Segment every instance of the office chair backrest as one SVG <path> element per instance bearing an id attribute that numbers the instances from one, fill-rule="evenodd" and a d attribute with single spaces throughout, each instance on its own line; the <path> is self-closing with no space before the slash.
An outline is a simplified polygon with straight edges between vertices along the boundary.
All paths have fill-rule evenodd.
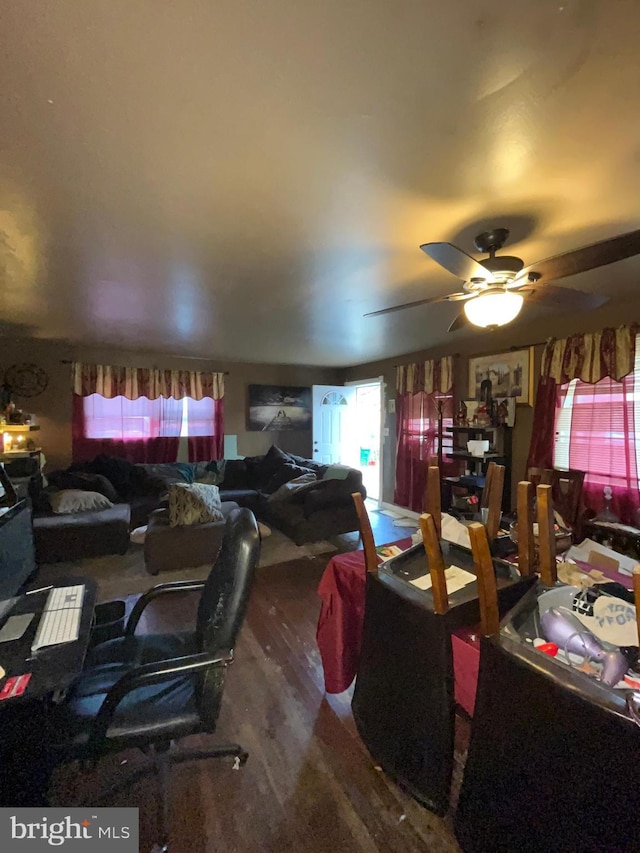
<path id="1" fill-rule="evenodd" d="M 260 540 L 256 521 L 252 512 L 245 508 L 232 511 L 227 518 L 221 547 L 204 587 L 198 609 L 196 632 L 199 651 L 215 652 L 233 649 L 245 614 L 255 569 L 260 556 Z"/>
<path id="2" fill-rule="evenodd" d="M 199 605 L 196 630 L 199 651 L 218 653 L 233 649 L 245 615 L 254 575 L 260 554 L 260 539 L 256 521 L 252 512 L 244 507 L 233 511 L 227 518 L 222 544 L 220 550 L 205 584 Z M 196 698 L 200 715 L 210 731 L 214 731 L 220 711 L 226 673 L 226 666 L 209 668 L 196 682 Z"/>

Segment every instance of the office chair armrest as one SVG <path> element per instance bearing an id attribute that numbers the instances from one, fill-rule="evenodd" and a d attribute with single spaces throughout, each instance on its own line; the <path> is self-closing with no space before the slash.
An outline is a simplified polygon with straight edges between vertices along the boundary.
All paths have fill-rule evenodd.
<path id="1" fill-rule="evenodd" d="M 137 667 L 123 675 L 109 690 L 93 722 L 88 744 L 89 751 L 99 752 L 99 746 L 106 738 L 107 732 L 117 706 L 127 694 L 138 688 L 161 682 L 191 672 L 196 673 L 212 667 L 227 667 L 233 660 L 233 651 L 229 650 L 223 653 L 213 654 L 204 652 L 163 661 L 154 662 Z"/>
<path id="2" fill-rule="evenodd" d="M 159 596 L 175 592 L 196 591 L 204 588 L 206 580 L 188 580 L 163 583 L 155 586 L 139 597 L 131 612 L 124 631 L 125 636 L 133 636 L 143 612 L 149 603 Z"/>

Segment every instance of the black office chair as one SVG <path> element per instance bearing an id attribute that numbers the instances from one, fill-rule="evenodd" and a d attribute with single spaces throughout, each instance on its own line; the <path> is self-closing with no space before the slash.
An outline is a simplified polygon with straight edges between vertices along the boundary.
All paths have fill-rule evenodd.
<path id="1" fill-rule="evenodd" d="M 51 719 L 60 763 L 76 760 L 94 762 L 107 753 L 135 747 L 153 755 L 153 763 L 138 769 L 100 795 L 101 800 L 129 787 L 144 775 L 157 771 L 160 784 L 162 850 L 167 850 L 169 798 L 168 786 L 171 763 L 234 755 L 241 765 L 249 756 L 237 743 L 221 744 L 202 751 L 174 751 L 170 749 L 173 741 L 191 734 L 214 732 L 220 709 L 227 665 L 233 661 L 233 648 L 245 614 L 254 573 L 259 558 L 260 540 L 254 515 L 247 509 L 238 509 L 228 516 L 220 552 L 207 579 L 160 584 L 142 596 L 133 608 L 123 636 L 97 646 L 90 651 L 85 669 Z M 160 595 L 202 589 L 195 631 L 160 635 L 136 635 L 135 631 L 145 607 Z"/>

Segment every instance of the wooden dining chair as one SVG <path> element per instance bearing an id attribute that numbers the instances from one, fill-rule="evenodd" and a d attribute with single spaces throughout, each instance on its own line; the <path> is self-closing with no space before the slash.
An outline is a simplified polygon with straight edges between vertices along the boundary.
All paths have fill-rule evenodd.
<path id="1" fill-rule="evenodd" d="M 581 538 L 580 524 L 583 511 L 583 492 L 585 472 L 577 469 L 564 470 L 554 469 L 552 473 L 552 492 L 555 509 L 561 517 L 567 527 L 576 533 L 577 537 Z"/>
<path id="2" fill-rule="evenodd" d="M 502 510 L 502 503 L 504 487 L 505 473 L 505 466 L 496 464 L 492 460 L 488 465 L 484 488 L 480 503 L 481 509 L 488 509 L 488 517 L 486 526 L 489 538 L 491 540 L 495 539 L 498 532 Z"/>
<path id="3" fill-rule="evenodd" d="M 454 818 L 455 834 L 463 853 L 511 853 L 516 850 L 539 853 L 562 849 L 563 853 L 598 853 L 602 850 L 628 850 L 630 838 L 637 838 L 640 807 L 640 728 L 627 713 L 624 698 L 618 690 L 604 698 L 602 685 L 575 669 L 567 668 L 519 637 L 518 626 L 527 625 L 527 637 L 535 629 L 539 595 L 547 590 L 544 582 L 533 585 L 500 624 L 496 618 L 497 596 L 490 579 L 487 535 L 481 525 L 471 525 L 470 534 L 477 571 L 489 583 L 479 584 L 482 630 L 479 675 L 474 716 L 463 779 Z M 634 577 L 636 600 L 640 606 L 640 567 Z"/>
<path id="4" fill-rule="evenodd" d="M 434 517 L 430 513 L 425 513 L 420 516 L 419 523 L 422 535 L 423 544 L 427 557 L 427 562 L 431 578 L 434 607 L 434 611 L 441 615 L 448 611 L 448 596 L 445 573 L 445 565 L 440 542 L 440 535 L 437 529 Z"/>
<path id="5" fill-rule="evenodd" d="M 498 631 L 499 625 L 499 614 L 497 585 L 494 567 L 489 545 L 488 531 L 484 525 L 474 522 L 468 527 L 471 547 L 477 578 L 481 631 L 483 636 L 490 636 Z"/>
<path id="6" fill-rule="evenodd" d="M 554 526 L 555 522 L 552 486 L 545 484 L 539 484 L 536 489 L 537 507 L 539 572 L 541 580 L 545 586 L 554 586 L 557 581 L 556 540 Z"/>
<path id="7" fill-rule="evenodd" d="M 527 481 L 531 482 L 536 489 L 539 484 L 551 485 L 553 480 L 553 469 L 531 466 L 527 470 Z"/>
<path id="8" fill-rule="evenodd" d="M 639 640 L 638 644 L 640 647 L 640 564 L 637 564 L 633 570 L 633 578 L 634 600 L 636 612 L 636 620 Z"/>
<path id="9" fill-rule="evenodd" d="M 427 472 L 426 485 L 424 499 L 424 511 L 433 517 L 433 518 L 439 538 L 441 535 L 441 526 L 442 520 L 441 515 L 442 511 L 441 504 L 441 481 L 440 470 L 437 465 L 428 465 Z"/>
<path id="10" fill-rule="evenodd" d="M 480 508 L 488 508 L 489 504 L 489 497 L 491 490 L 491 484 L 496 464 L 494 461 L 490 461 L 487 466 L 487 469 L 485 475 L 485 483 L 481 494 L 480 503 Z"/>
<path id="11" fill-rule="evenodd" d="M 365 564 L 367 572 L 376 571 L 379 563 L 372 529 L 367 510 L 360 492 L 354 492 L 352 495 L 359 524 L 361 541 L 363 546 L 365 560 Z"/>
<path id="12" fill-rule="evenodd" d="M 535 539 L 533 529 L 534 518 L 533 505 L 534 488 L 532 483 L 528 481 L 520 481 L 517 488 L 517 521 L 518 557 L 518 566 L 520 573 L 523 577 L 530 577 L 535 573 L 536 565 Z"/>

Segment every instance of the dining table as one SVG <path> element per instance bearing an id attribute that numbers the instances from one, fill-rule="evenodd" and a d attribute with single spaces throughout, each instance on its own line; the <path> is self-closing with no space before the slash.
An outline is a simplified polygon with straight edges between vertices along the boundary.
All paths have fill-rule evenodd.
<path id="1" fill-rule="evenodd" d="M 366 569 L 363 550 L 358 550 L 335 555 L 328 563 L 320 581 L 317 592 L 322 602 L 315 636 L 323 664 L 325 691 L 330 694 L 337 694 L 349 689 L 357 674 L 362 640 L 365 604 Z M 473 718 L 480 661 L 480 624 L 455 628 L 451 635 L 454 677 L 454 696 L 456 704 Z M 630 589 L 632 585 L 631 578 L 608 567 L 591 565 L 577 562 L 577 567 L 587 572 L 597 567 L 610 580 L 615 581 Z M 407 538 L 391 543 L 404 551 L 411 546 L 413 540 Z"/>
<path id="2" fill-rule="evenodd" d="M 359 661 L 364 617 L 366 574 L 363 550 L 358 550 L 336 555 L 329 562 L 321 578 L 317 592 L 322 602 L 316 633 L 317 642 L 323 664 L 325 688 L 326 693 L 335 694 L 348 690 L 356 676 Z M 452 635 L 452 645 L 454 669 L 454 691 L 456 703 L 472 717 L 473 713 L 480 658 L 479 625 L 455 629 Z M 390 544 L 405 551 L 412 543 L 410 537 Z"/>

